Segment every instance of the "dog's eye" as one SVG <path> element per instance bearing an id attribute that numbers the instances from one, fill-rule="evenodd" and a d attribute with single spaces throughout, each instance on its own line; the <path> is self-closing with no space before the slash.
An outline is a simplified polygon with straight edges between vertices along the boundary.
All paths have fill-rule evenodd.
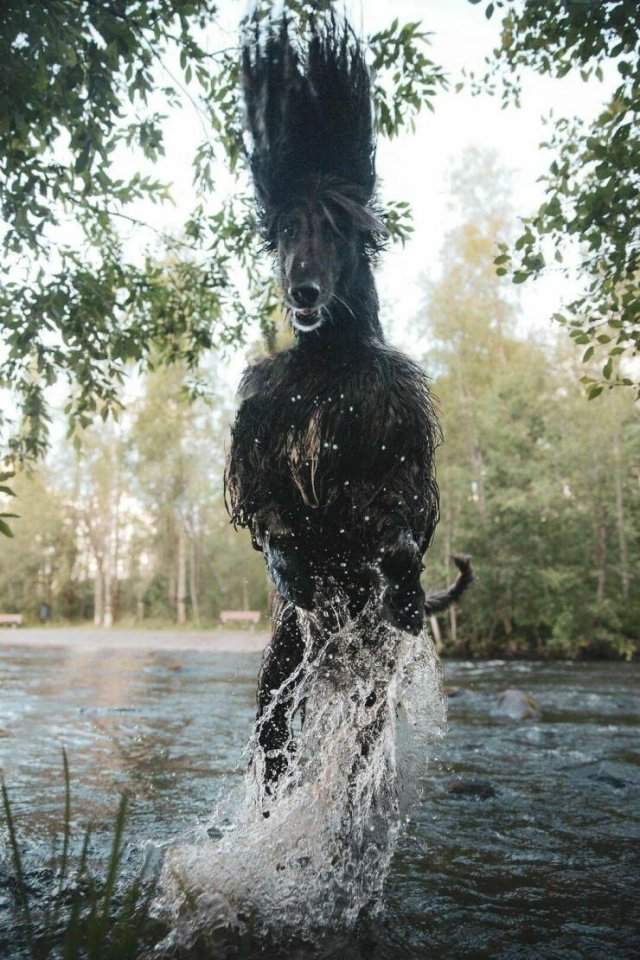
<path id="1" fill-rule="evenodd" d="M 297 233 L 297 223 L 292 218 L 282 219 L 279 225 L 279 231 L 282 238 L 289 239 L 294 239 Z"/>

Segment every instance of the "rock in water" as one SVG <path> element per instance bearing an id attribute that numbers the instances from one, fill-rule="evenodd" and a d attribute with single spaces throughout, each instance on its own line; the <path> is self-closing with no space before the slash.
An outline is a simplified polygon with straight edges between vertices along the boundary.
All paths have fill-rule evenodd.
<path id="1" fill-rule="evenodd" d="M 525 692 L 518 689 L 507 689 L 498 695 L 498 700 L 497 711 L 499 715 L 508 717 L 514 720 L 538 719 L 540 715 L 540 709 L 535 699 Z"/>
<path id="2" fill-rule="evenodd" d="M 466 798 L 486 800 L 495 797 L 497 792 L 495 788 L 489 783 L 485 781 L 461 780 L 451 780 L 448 786 L 448 792 L 455 798 Z"/>

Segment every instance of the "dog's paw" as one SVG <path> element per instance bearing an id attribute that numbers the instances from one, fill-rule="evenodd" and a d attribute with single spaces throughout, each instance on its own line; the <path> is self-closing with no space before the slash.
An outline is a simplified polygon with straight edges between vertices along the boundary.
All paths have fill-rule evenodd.
<path id="1" fill-rule="evenodd" d="M 411 590 L 403 589 L 389 585 L 384 592 L 381 611 L 383 619 L 402 630 L 418 636 L 424 626 L 424 611 L 425 595 L 420 585 Z"/>

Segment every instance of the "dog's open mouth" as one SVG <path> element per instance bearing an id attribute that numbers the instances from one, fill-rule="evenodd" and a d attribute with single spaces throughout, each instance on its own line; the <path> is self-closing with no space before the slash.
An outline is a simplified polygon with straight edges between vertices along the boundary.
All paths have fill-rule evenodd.
<path id="1" fill-rule="evenodd" d="M 293 326 L 299 331 L 304 332 L 311 332 L 317 329 L 324 322 L 324 314 L 322 308 L 311 308 L 307 309 L 297 309 L 292 311 L 291 318 Z"/>

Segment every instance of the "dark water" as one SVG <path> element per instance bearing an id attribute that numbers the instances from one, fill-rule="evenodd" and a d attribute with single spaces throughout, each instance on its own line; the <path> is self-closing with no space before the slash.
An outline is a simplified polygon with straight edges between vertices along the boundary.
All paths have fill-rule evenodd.
<path id="1" fill-rule="evenodd" d="M 446 664 L 446 683 L 456 689 L 449 702 L 449 732 L 425 778 L 424 793 L 393 862 L 384 917 L 342 941 L 294 955 L 382 958 L 428 957 L 551 958 L 623 958 L 640 956 L 638 892 L 640 887 L 640 667 L 621 664 L 509 664 L 497 662 Z M 99 828 L 93 851 L 100 856 L 122 791 L 127 788 L 132 798 L 129 831 L 132 863 L 145 840 L 165 841 L 209 814 L 216 797 L 243 774 L 242 752 L 251 728 L 258 655 L 190 652 L 110 652 L 0 647 L 0 765 L 9 788 L 30 870 L 46 860 L 52 834 L 59 828 L 63 801 L 61 746 L 67 747 L 72 774 L 74 822 L 80 830 L 91 818 Z M 518 687 L 537 699 L 540 719 L 513 721 L 497 714 L 497 692 Z M 7 849 L 0 834 L 0 925 L 10 926 Z"/>

